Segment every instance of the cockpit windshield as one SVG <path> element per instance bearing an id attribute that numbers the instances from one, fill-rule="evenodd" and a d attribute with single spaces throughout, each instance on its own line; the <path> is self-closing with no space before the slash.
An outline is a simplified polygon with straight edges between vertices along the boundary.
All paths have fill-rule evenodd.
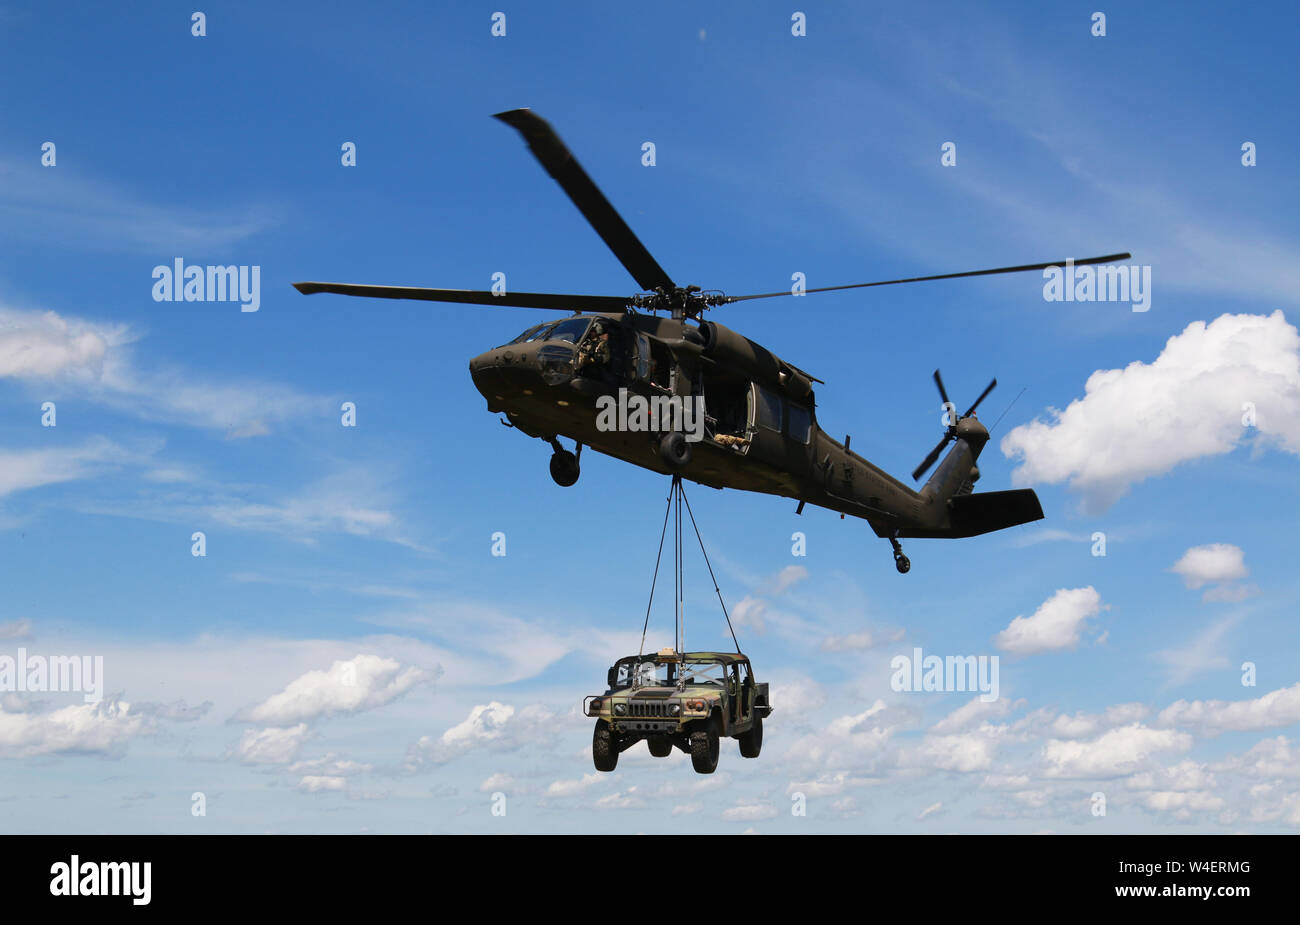
<path id="1" fill-rule="evenodd" d="M 508 345 L 548 340 L 564 341 L 573 344 L 577 343 L 585 332 L 590 322 L 590 318 L 572 318 L 559 322 L 548 322 L 531 327 L 510 341 Z"/>
<path id="2" fill-rule="evenodd" d="M 545 339 L 547 332 L 554 326 L 555 322 L 550 322 L 542 324 L 536 325 L 526 330 L 515 338 L 508 342 L 508 345 L 523 343 L 541 339 Z"/>
<path id="3" fill-rule="evenodd" d="M 547 333 L 547 340 L 565 341 L 571 344 L 577 343 L 585 332 L 590 323 L 590 319 L 581 317 L 564 320 L 558 323 Z"/>

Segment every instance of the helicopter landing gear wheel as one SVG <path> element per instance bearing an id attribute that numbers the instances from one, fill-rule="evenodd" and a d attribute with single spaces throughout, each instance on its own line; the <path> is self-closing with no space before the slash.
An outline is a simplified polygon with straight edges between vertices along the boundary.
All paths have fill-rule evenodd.
<path id="1" fill-rule="evenodd" d="M 552 441 L 554 452 L 551 458 L 549 467 L 551 476 L 556 483 L 562 487 L 569 487 L 576 483 L 580 474 L 580 467 L 578 455 L 562 448 L 557 441 Z M 581 453 L 581 444 L 577 451 Z"/>
<path id="2" fill-rule="evenodd" d="M 901 574 L 905 574 L 910 571 L 910 561 L 907 556 L 903 554 L 901 546 L 896 537 L 891 537 L 890 540 L 893 551 L 896 569 Z"/>
<path id="3" fill-rule="evenodd" d="M 692 456 L 691 446 L 682 432 L 674 431 L 665 435 L 660 442 L 659 451 L 662 460 L 668 468 L 675 470 L 683 468 L 691 462 Z"/>

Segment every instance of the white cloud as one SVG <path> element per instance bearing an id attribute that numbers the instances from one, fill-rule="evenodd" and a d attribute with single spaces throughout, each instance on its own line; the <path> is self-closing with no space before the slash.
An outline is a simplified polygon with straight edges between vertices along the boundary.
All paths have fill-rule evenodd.
<path id="1" fill-rule="evenodd" d="M 980 697 L 975 697 L 940 720 L 929 730 L 932 734 L 945 735 L 964 731 L 977 726 L 991 718 L 1006 716 L 1013 704 L 1006 698 L 1001 698 L 987 703 Z"/>
<path id="2" fill-rule="evenodd" d="M 254 722 L 281 726 L 313 721 L 323 716 L 342 713 L 353 713 L 376 708 L 391 702 L 415 686 L 433 679 L 431 672 L 412 666 L 404 669 L 395 659 L 363 654 L 346 661 L 335 661 L 327 671 L 310 671 L 291 682 L 283 691 L 272 696 L 262 703 L 243 712 L 239 718 Z"/>
<path id="3" fill-rule="evenodd" d="M 235 754 L 242 762 L 254 764 L 289 764 L 294 761 L 310 733 L 306 724 L 302 723 L 295 726 L 284 728 L 271 727 L 267 728 L 246 730 L 235 748 Z"/>
<path id="4" fill-rule="evenodd" d="M 1223 543 L 1215 543 L 1189 548 L 1170 570 L 1180 575 L 1188 588 L 1197 589 L 1209 583 L 1233 581 L 1246 577 L 1249 573 L 1245 565 L 1243 551 L 1235 545 Z"/>
<path id="5" fill-rule="evenodd" d="M 52 710 L 27 709 L 20 712 L 10 710 L 7 703 L 0 711 L 0 757 L 24 757 L 61 753 L 78 753 L 121 754 L 130 739 L 155 731 L 151 719 L 145 715 L 132 711 L 129 703 L 107 699 L 93 704 L 76 704 Z"/>
<path id="6" fill-rule="evenodd" d="M 1092 586 L 1082 588 L 1058 590 L 1029 617 L 1017 616 L 994 640 L 999 649 L 1018 655 L 1026 655 L 1075 648 L 1086 620 L 1100 612 L 1103 606 L 1099 594 Z"/>
<path id="7" fill-rule="evenodd" d="M 86 441 L 79 446 L 41 449 L 13 450 L 0 450 L 0 497 L 17 492 L 54 484 L 88 478 L 110 467 L 135 460 L 134 456 L 111 441 L 97 436 Z"/>
<path id="8" fill-rule="evenodd" d="M 545 791 L 545 796 L 562 798 L 573 796 L 586 791 L 592 787 L 602 784 L 610 779 L 608 775 L 593 772 L 588 774 L 584 774 L 581 778 L 557 781 L 552 782 Z"/>
<path id="9" fill-rule="evenodd" d="M 723 811 L 722 817 L 729 821 L 757 821 L 775 818 L 779 814 L 777 809 L 770 804 L 757 801 L 743 801 Z"/>
<path id="10" fill-rule="evenodd" d="M 32 625 L 30 619 L 22 618 L 17 620 L 0 623 L 0 640 L 21 640 L 30 638 Z"/>
<path id="11" fill-rule="evenodd" d="M 1254 699 L 1235 701 L 1177 701 L 1159 714 L 1159 723 L 1168 726 L 1191 726 L 1208 735 L 1214 735 L 1227 731 L 1254 730 L 1284 726 L 1300 723 L 1300 682 L 1290 687 L 1275 690 Z"/>
<path id="12" fill-rule="evenodd" d="M 1003 454 L 1021 460 L 1013 475 L 1016 484 L 1069 482 L 1071 488 L 1081 493 L 1089 511 L 1105 510 L 1136 482 L 1165 473 L 1183 462 L 1228 453 L 1255 433 L 1259 440 L 1300 456 L 1300 335 L 1279 310 L 1268 316 L 1224 314 L 1210 323 L 1194 322 L 1169 340 L 1153 363 L 1134 362 L 1124 369 L 1099 370 L 1088 377 L 1083 398 L 1074 400 L 1064 411 L 1051 410 L 1051 421 L 1036 420 L 1011 430 L 1000 443 Z M 1256 409 L 1256 427 L 1243 426 L 1243 407 L 1248 402 Z"/>
<path id="13" fill-rule="evenodd" d="M 1136 722 L 1106 732 L 1094 740 L 1050 740 L 1045 744 L 1042 754 L 1047 776 L 1066 778 L 1104 778 L 1121 776 L 1142 770 L 1156 754 L 1172 751 L 1187 751 L 1193 744 L 1192 736 L 1170 729 L 1155 729 Z"/>
<path id="14" fill-rule="evenodd" d="M 1006 727 L 984 723 L 976 731 L 947 735 L 928 735 L 916 746 L 904 749 L 900 756 L 900 765 L 966 773 L 991 769 L 996 756 L 1000 739 L 1006 734 Z"/>
<path id="15" fill-rule="evenodd" d="M 513 705 L 492 702 L 474 706 L 465 720 L 449 728 L 438 739 L 424 735 L 408 749 L 405 766 L 408 771 L 416 771 L 445 763 L 470 751 L 480 748 L 514 751 L 523 746 L 552 741 L 557 719 L 556 714 L 541 705 L 531 704 L 517 710 Z"/>
<path id="16" fill-rule="evenodd" d="M 768 579 L 759 586 L 757 593 L 772 596 L 776 596 L 784 593 L 791 587 L 808 577 L 809 572 L 804 566 L 796 565 L 790 565 L 783 568 L 774 576 Z"/>
<path id="17" fill-rule="evenodd" d="M 882 645 L 899 641 L 904 635 L 904 631 L 895 629 L 882 635 L 874 635 L 867 631 L 841 635 L 833 635 L 825 637 L 820 644 L 820 650 L 828 652 L 841 652 L 864 651 Z"/>
<path id="18" fill-rule="evenodd" d="M 763 600 L 750 596 L 746 596 L 732 608 L 730 615 L 732 624 L 737 627 L 752 629 L 756 635 L 762 636 L 766 634 L 767 628 L 764 616 L 768 606 Z"/>
<path id="19" fill-rule="evenodd" d="M 269 432 L 269 426 L 296 417 L 333 410 L 333 403 L 277 384 L 258 381 L 207 381 L 189 371 L 152 365 L 147 372 L 136 368 L 129 351 L 136 336 L 121 324 L 64 317 L 52 311 L 21 310 L 0 306 L 0 376 L 51 387 L 75 388 L 78 395 L 145 419 L 220 430 L 230 437 L 256 436 Z"/>
<path id="20" fill-rule="evenodd" d="M 299 789 L 307 793 L 336 792 L 343 791 L 346 786 L 346 778 L 339 776 L 329 776 L 309 775 L 301 778 L 298 784 Z"/>
<path id="21" fill-rule="evenodd" d="M 504 773 L 494 773 L 479 784 L 478 791 L 486 793 L 493 793 L 499 791 L 505 791 L 509 789 L 518 789 L 515 779 L 509 775 Z"/>
<path id="22" fill-rule="evenodd" d="M 940 811 L 943 805 L 942 802 L 937 802 L 928 806 L 919 813 L 917 817 L 918 821 L 926 818 Z"/>
<path id="23" fill-rule="evenodd" d="M 372 765 L 354 761 L 341 759 L 335 754 L 331 752 L 320 758 L 306 760 L 295 762 L 286 769 L 286 773 L 293 775 L 340 777 L 354 776 L 369 771 Z"/>
<path id="24" fill-rule="evenodd" d="M 611 810 L 639 808 L 645 805 L 644 801 L 637 792 L 638 788 L 634 785 L 623 791 L 606 795 L 596 800 L 593 808 L 600 810 Z"/>

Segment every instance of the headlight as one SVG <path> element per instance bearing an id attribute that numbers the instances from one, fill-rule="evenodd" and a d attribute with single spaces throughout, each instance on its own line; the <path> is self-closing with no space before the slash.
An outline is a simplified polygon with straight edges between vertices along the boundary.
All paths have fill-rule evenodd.
<path id="1" fill-rule="evenodd" d="M 621 702 L 614 704 L 613 710 L 614 714 L 620 716 L 626 715 L 627 711 L 627 707 L 626 703 Z"/>
<path id="2" fill-rule="evenodd" d="M 594 698 L 589 702 L 588 709 L 588 715 L 598 715 L 602 706 L 602 700 L 599 698 Z"/>
<path id="3" fill-rule="evenodd" d="M 668 704 L 668 715 L 675 717 L 680 715 L 682 711 L 682 707 L 680 703 L 675 702 Z"/>

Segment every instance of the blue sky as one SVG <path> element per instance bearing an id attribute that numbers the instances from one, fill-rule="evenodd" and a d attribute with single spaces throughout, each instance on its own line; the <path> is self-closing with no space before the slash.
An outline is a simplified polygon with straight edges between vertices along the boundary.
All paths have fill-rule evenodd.
<path id="1" fill-rule="evenodd" d="M 0 73 L 12 89 L 0 119 L 0 653 L 103 655 L 106 700 L 87 706 L 79 694 L 12 694 L 0 701 L 4 831 L 315 832 L 1020 832 L 1293 831 L 1300 822 L 1299 586 L 1292 562 L 1300 408 L 1296 203 L 1294 9 L 1287 5 L 1111 4 L 1104 38 L 1090 35 L 1090 9 L 1067 4 L 913 5 L 887 10 L 807 4 L 807 36 L 790 35 L 791 5 L 739 2 L 619 8 L 583 3 L 506 8 L 507 36 L 489 35 L 494 3 L 205 7 L 207 36 L 190 35 L 189 11 L 158 4 L 0 7 Z M 981 461 L 981 490 L 1034 486 L 1045 522 L 963 542 L 911 541 L 912 573 L 901 577 L 866 524 L 771 497 L 688 488 L 741 638 L 776 706 L 757 762 L 725 746 L 718 774 L 698 778 L 681 755 L 657 762 L 638 746 L 611 776 L 594 774 L 580 701 L 638 641 L 666 488 L 662 477 L 589 453 L 574 489 L 550 482 L 547 447 L 499 426 L 470 382 L 466 360 L 538 321 L 535 311 L 299 296 L 288 284 L 301 278 L 486 289 L 497 271 L 517 290 L 632 294 L 636 285 L 495 112 L 527 105 L 547 118 L 675 280 L 738 293 L 782 290 L 799 271 L 813 287 L 1129 250 L 1153 274 L 1152 304 L 1045 302 L 1038 273 L 735 305 L 716 317 L 820 377 L 818 421 L 875 463 L 903 478 L 941 433 L 930 371 L 939 365 L 958 405 L 999 377 L 981 412 L 991 424 L 1017 395 Z M 895 693 L 889 660 L 918 646 L 928 653 L 1000 656 L 1001 700 L 985 707 L 964 693 Z M 175 260 L 261 267 L 261 307 L 153 301 L 151 270 Z M 691 644 L 720 647 L 726 635 L 697 555 L 687 558 Z M 651 629 L 671 639 L 671 611 L 657 609 Z M 358 427 L 340 427 L 341 402 L 356 402 Z M 357 167 L 340 166 L 342 142 L 357 144 Z M 807 557 L 791 556 L 793 531 L 807 533 Z M 957 144 L 957 166 L 940 166 L 940 145 Z M 192 532 L 207 534 L 207 556 L 191 556 Z M 57 427 L 40 426 L 45 401 L 56 403 Z M 656 144 L 657 165 L 641 166 L 642 142 Z M 506 557 L 490 556 L 495 531 L 507 535 Z M 1256 144 L 1257 167 L 1242 166 L 1242 143 Z"/>

